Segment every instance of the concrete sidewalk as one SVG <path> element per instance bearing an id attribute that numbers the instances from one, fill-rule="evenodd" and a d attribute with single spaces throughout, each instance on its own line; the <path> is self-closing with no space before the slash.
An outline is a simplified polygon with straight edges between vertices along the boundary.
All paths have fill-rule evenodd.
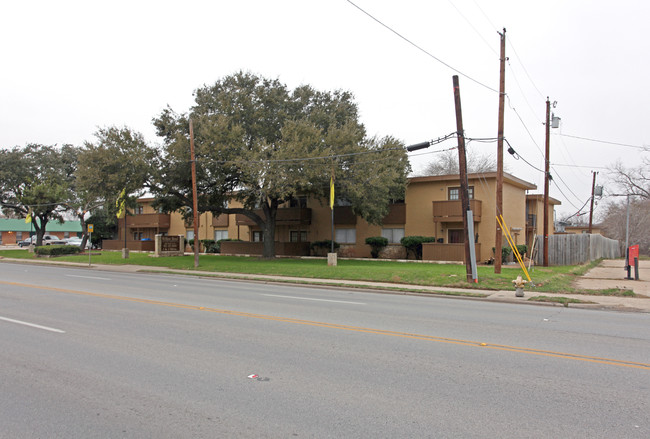
<path id="1" fill-rule="evenodd" d="M 621 279 L 625 274 L 622 260 L 606 260 L 577 280 L 575 284 L 576 288 L 585 289 L 623 288 L 633 290 L 639 297 L 600 296 L 585 294 L 573 294 L 537 292 L 533 288 L 527 287 L 524 297 L 516 297 L 514 290 L 502 290 L 498 291 L 472 288 L 455 288 L 379 282 L 307 278 L 254 274 L 248 274 L 172 269 L 163 267 L 132 265 L 110 265 L 74 263 L 41 259 L 35 260 L 0 258 L 0 261 L 23 263 L 54 264 L 103 271 L 139 273 L 170 273 L 262 282 L 274 282 L 357 288 L 397 294 L 427 294 L 464 293 L 477 295 L 476 297 L 462 296 L 447 296 L 453 297 L 500 302 L 557 306 L 564 306 L 559 303 L 528 301 L 533 296 L 563 297 L 592 303 L 571 303 L 569 307 L 614 310 L 619 311 L 650 312 L 650 261 L 642 261 L 639 282 Z"/>

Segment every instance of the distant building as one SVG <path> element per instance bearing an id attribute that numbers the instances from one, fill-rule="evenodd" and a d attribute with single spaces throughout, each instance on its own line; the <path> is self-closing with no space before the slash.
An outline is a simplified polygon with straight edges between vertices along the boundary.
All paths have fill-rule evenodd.
<path id="1" fill-rule="evenodd" d="M 31 223 L 26 223 L 24 219 L 14 219 L 0 218 L 0 245 L 13 245 L 33 235 L 35 236 L 36 232 Z M 45 233 L 51 235 L 64 239 L 76 236 L 81 236 L 82 231 L 80 221 L 67 221 L 63 223 L 56 221 L 51 221 L 47 223 Z"/>

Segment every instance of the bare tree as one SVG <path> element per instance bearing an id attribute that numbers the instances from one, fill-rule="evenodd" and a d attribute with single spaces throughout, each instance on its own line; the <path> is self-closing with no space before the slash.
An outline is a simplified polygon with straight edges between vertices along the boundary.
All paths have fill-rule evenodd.
<path id="1" fill-rule="evenodd" d="M 619 161 L 609 169 L 609 177 L 612 181 L 623 193 L 644 198 L 650 201 L 650 159 L 647 155 L 641 157 L 641 164 L 637 167 L 633 167 L 627 168 Z M 650 148 L 645 148 L 646 153 L 650 152 Z"/>
<path id="2" fill-rule="evenodd" d="M 639 244 L 641 254 L 650 255 L 650 199 L 638 197 L 633 199 L 631 196 L 629 208 L 629 245 Z M 602 221 L 602 229 L 605 236 L 625 242 L 627 218 L 627 200 L 622 200 L 617 202 L 613 202 L 608 205 Z"/>
<path id="3" fill-rule="evenodd" d="M 434 160 L 427 165 L 422 172 L 423 176 L 444 175 L 448 175 L 459 174 L 458 153 L 455 149 L 446 151 L 436 155 Z M 468 149 L 467 160 L 467 169 L 468 173 L 474 173 L 495 172 L 497 168 L 496 157 L 489 154 L 480 154 Z"/>

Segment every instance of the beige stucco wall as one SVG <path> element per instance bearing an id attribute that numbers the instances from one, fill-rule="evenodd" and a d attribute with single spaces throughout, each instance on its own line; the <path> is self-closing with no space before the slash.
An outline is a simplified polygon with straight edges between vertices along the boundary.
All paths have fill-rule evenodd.
<path id="1" fill-rule="evenodd" d="M 385 226 L 392 228 L 404 227 L 405 236 L 432 236 L 443 239 L 448 244 L 449 229 L 462 229 L 462 222 L 433 223 L 433 201 L 447 201 L 449 188 L 460 186 L 457 178 L 436 177 L 411 180 L 407 188 L 405 197 L 406 213 L 406 221 L 404 225 L 393 224 Z M 470 178 L 467 183 L 474 188 L 474 199 L 481 201 L 481 219 L 475 223 L 475 231 L 479 236 L 482 251 L 477 257 L 478 261 L 484 261 L 492 257 L 496 231 L 496 199 L 495 192 L 496 180 L 493 174 L 479 178 Z M 517 239 L 518 244 L 525 244 L 526 206 L 526 190 L 535 187 L 521 180 L 505 178 L 503 188 L 503 215 L 509 228 L 522 228 Z M 279 226 L 276 232 L 276 240 L 286 242 L 290 241 L 290 231 L 307 231 L 307 241 L 312 242 L 322 240 L 331 239 L 331 211 L 327 202 L 309 198 L 306 206 L 311 209 L 311 225 Z M 370 248 L 365 243 L 366 237 L 381 236 L 382 226 L 369 225 L 364 219 L 357 218 L 356 225 L 337 225 L 336 228 L 356 228 L 356 245 L 344 245 L 346 256 L 370 257 Z M 235 215 L 230 215 L 228 227 L 216 228 L 223 230 L 227 229 L 229 238 L 238 238 L 246 241 L 250 240 L 250 231 L 257 227 L 237 226 Z M 199 239 L 213 239 L 215 227 L 212 226 L 212 213 L 205 213 L 200 216 Z M 180 214 L 176 212 L 171 214 L 169 234 L 186 236 L 187 229 Z M 531 209 L 535 209 L 539 220 L 542 216 L 541 203 L 532 202 Z M 144 213 L 156 213 L 146 203 Z M 553 225 L 551 208 L 548 224 Z M 241 207 L 233 202 L 230 207 Z M 508 245 L 504 236 L 503 245 Z"/>

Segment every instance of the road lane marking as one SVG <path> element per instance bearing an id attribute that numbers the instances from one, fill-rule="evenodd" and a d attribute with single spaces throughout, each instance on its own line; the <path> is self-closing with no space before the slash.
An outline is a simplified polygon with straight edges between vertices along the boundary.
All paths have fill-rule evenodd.
<path id="1" fill-rule="evenodd" d="M 4 317 L 0 317 L 0 320 L 18 324 L 22 325 L 36 328 L 52 332 L 61 333 L 65 333 L 65 331 L 58 329 L 40 325 L 23 321 L 8 318 Z"/>
<path id="2" fill-rule="evenodd" d="M 436 342 L 504 351 L 594 363 L 623 367 L 635 368 L 650 371 L 650 363 L 644 363 L 561 352 L 549 351 L 531 348 L 494 344 L 489 344 L 482 342 L 395 331 L 338 324 L 250 313 L 177 303 L 91 292 L 4 281 L 0 281 L 1 284 L 73 294 L 124 301 L 192 310 L 203 311 L 227 315 L 259 319 L 349 331 Z"/>
<path id="3" fill-rule="evenodd" d="M 338 300 L 322 299 L 310 298 L 295 296 L 278 295 L 270 294 L 261 294 L 264 296 L 271 297 L 284 298 L 300 300 L 315 301 L 323 302 L 340 303 L 349 304 L 362 305 L 366 305 L 366 303 L 347 301 Z"/>
<path id="4" fill-rule="evenodd" d="M 68 277 L 81 278 L 97 280 L 112 280 L 109 278 L 97 277 L 91 276 L 73 275 L 64 275 Z"/>

